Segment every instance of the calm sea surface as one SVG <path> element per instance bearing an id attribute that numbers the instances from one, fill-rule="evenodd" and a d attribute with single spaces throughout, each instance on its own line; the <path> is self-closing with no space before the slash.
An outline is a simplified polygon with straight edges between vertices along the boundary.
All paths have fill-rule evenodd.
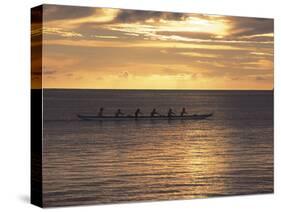
<path id="1" fill-rule="evenodd" d="M 268 193 L 273 192 L 273 91 L 163 91 L 63 90 L 44 90 L 43 188 L 43 198 L 44 206 L 52 206 L 135 201 L 179 199 L 184 199 L 245 194 Z M 96 114 L 100 107 L 105 107 L 105 115 L 111 115 L 119 108 L 127 114 L 133 114 L 138 106 L 145 113 L 150 113 L 154 106 L 164 115 L 171 106 L 178 114 L 184 105 L 189 113 L 204 113 L 215 112 L 214 116 L 206 120 L 188 121 L 170 121 L 166 120 L 89 122 L 77 120 L 76 114 Z"/>

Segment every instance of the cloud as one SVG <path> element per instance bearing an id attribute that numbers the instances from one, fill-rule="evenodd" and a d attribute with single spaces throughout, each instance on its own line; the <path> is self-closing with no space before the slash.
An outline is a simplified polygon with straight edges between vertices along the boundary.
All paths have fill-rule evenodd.
<path id="1" fill-rule="evenodd" d="M 113 36 L 101 35 L 94 35 L 93 37 L 97 38 L 106 39 L 117 39 L 118 37 L 117 36 Z"/>
<path id="2" fill-rule="evenodd" d="M 68 38 L 81 37 L 90 40 L 94 38 L 100 39 L 111 38 L 122 40 L 126 40 L 130 39 L 132 41 L 151 40 L 185 42 L 202 43 L 212 43 L 212 42 L 229 44 L 242 43 L 256 44 L 261 43 L 268 44 L 273 44 L 273 19 L 251 18 L 195 14 L 152 11 L 130 10 L 125 10 L 106 8 L 96 8 L 80 7 L 49 5 L 45 6 L 46 25 L 45 34 L 50 34 Z"/>
<path id="3" fill-rule="evenodd" d="M 262 76 L 257 76 L 256 79 L 258 81 L 262 81 L 267 80 L 267 78 Z"/>
<path id="4" fill-rule="evenodd" d="M 233 27 L 231 31 L 231 35 L 234 36 L 242 36 L 257 35 L 262 34 L 273 33 L 274 25 L 274 20 L 272 19 L 258 18 L 238 17 L 228 17 L 228 20 L 232 22 Z"/>
<path id="5" fill-rule="evenodd" d="M 158 22 L 161 20 L 175 20 L 180 21 L 178 20 L 183 20 L 188 17 L 188 14 L 182 13 L 161 12 L 157 11 L 151 11 L 133 10 L 120 10 L 120 11 L 116 17 L 113 21 L 115 23 L 129 23 L 144 22 L 149 21 Z"/>
<path id="6" fill-rule="evenodd" d="M 198 53 L 195 52 L 180 52 L 177 54 L 186 56 L 191 57 L 207 58 L 215 58 L 219 57 L 215 54 Z"/>
<path id="7" fill-rule="evenodd" d="M 56 7 L 49 9 L 52 11 L 44 13 L 44 22 L 46 27 L 56 27 L 63 28 L 69 30 L 73 30 L 85 27 L 89 27 L 89 23 L 93 26 L 105 24 L 110 22 L 114 20 L 119 11 L 118 9 L 104 8 L 96 8 L 78 7 L 73 8 L 71 7 L 66 10 L 75 10 L 79 11 L 79 13 L 75 12 L 72 13 L 75 15 L 70 15 L 68 12 L 64 12 L 64 9 L 59 9 L 61 8 L 59 5 L 58 9 Z M 61 10 L 63 10 L 61 15 L 58 15 L 56 10 Z M 85 14 L 79 10 L 81 9 L 82 11 L 86 9 L 87 12 Z M 55 10 L 55 11 L 53 15 L 53 10 Z M 45 7 L 48 8 L 48 5 Z"/>
<path id="8" fill-rule="evenodd" d="M 44 21 L 64 20 L 71 19 L 78 19 L 84 17 L 90 16 L 96 12 L 94 11 L 98 10 L 96 8 L 86 7 L 69 6 L 61 5 L 51 5 L 47 4 L 49 5 L 43 5 L 44 11 Z"/>
<path id="9" fill-rule="evenodd" d="M 160 69 L 159 73 L 156 74 L 162 75 L 175 77 L 181 79 L 181 78 L 188 79 L 196 80 L 201 78 L 205 76 L 204 75 L 205 71 L 198 69 L 194 70 L 194 67 L 180 66 L 177 68 L 166 67 L 161 69 Z"/>
<path id="10" fill-rule="evenodd" d="M 56 73 L 57 71 L 52 69 L 44 68 L 43 69 L 43 75 L 52 75 Z"/>
<path id="11" fill-rule="evenodd" d="M 119 75 L 120 78 L 127 79 L 129 77 L 129 73 L 126 71 L 120 74 Z"/>
<path id="12" fill-rule="evenodd" d="M 104 27 L 112 31 L 137 34 L 143 38 L 153 40 L 160 40 L 164 41 L 169 40 L 179 41 L 196 42 L 205 42 L 204 38 L 209 38 L 208 42 L 212 41 L 212 38 L 217 36 L 222 37 L 226 36 L 228 32 L 229 27 L 224 20 L 220 19 L 213 19 L 209 20 L 196 17 L 189 17 L 182 20 L 169 20 L 169 19 L 156 22 L 152 22 L 120 23 L 109 24 Z M 201 34 L 203 40 L 195 36 L 195 33 Z M 188 36 L 189 32 L 193 37 Z"/>
<path id="13" fill-rule="evenodd" d="M 62 37 L 72 38 L 75 37 L 82 37 L 82 34 L 72 31 L 64 30 L 63 28 L 45 27 L 43 29 L 43 33 L 51 35 L 58 35 Z"/>
<path id="14" fill-rule="evenodd" d="M 260 56 L 273 56 L 273 53 L 261 52 L 250 52 L 251 55 Z"/>
<path id="15" fill-rule="evenodd" d="M 273 73 L 273 20 L 252 18 L 160 12 L 77 7 L 51 6 L 47 13 L 49 17 L 44 25 L 44 65 L 51 71 L 49 75 L 56 75 L 56 82 L 49 80 L 49 86 L 59 82 L 70 85 L 78 85 L 84 82 L 85 85 L 105 88 L 114 85 L 118 87 L 127 85 L 132 87 L 141 86 L 163 87 L 166 82 L 171 88 L 175 86 L 206 87 L 210 85 L 216 88 L 218 84 L 225 85 L 229 83 L 234 87 L 244 80 L 244 87 L 248 85 L 245 81 L 249 81 L 249 87 L 258 87 L 259 83 L 271 88 Z M 70 75 L 65 81 L 66 73 Z M 39 31 L 34 33 L 40 35 Z M 52 73 L 52 69 L 57 71 Z"/>
<path id="16" fill-rule="evenodd" d="M 119 40 L 108 42 L 109 41 L 95 40 L 90 40 L 82 39 L 80 40 L 47 40 L 46 39 L 45 44 L 50 45 L 58 45 L 82 47 L 101 47 L 130 48 L 166 48 L 189 49 L 202 49 L 225 50 L 254 50 L 253 48 L 249 47 L 244 47 L 231 45 L 221 44 L 212 43 L 206 44 L 187 42 L 182 42 L 170 41 L 164 42 L 144 41 L 128 42 Z"/>

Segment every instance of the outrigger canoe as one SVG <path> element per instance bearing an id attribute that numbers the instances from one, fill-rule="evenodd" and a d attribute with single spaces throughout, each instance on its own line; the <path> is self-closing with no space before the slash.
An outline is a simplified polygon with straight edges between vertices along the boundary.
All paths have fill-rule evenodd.
<path id="1" fill-rule="evenodd" d="M 85 115 L 77 114 L 77 116 L 80 120 L 89 121 L 117 121 L 142 120 L 202 120 L 212 116 L 213 114 L 214 113 L 210 113 L 206 114 L 196 114 L 181 116 L 174 116 L 170 117 L 166 116 L 153 116 L 155 117 L 147 116 L 140 116 L 136 118 L 137 117 L 131 116 L 121 116 L 117 117 L 113 116 L 101 116 L 103 117 L 92 115 Z"/>

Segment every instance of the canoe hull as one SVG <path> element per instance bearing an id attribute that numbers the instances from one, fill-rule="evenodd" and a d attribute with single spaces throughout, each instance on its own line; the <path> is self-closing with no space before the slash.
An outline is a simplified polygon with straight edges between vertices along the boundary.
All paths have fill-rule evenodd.
<path id="1" fill-rule="evenodd" d="M 164 116 L 157 116 L 153 117 L 147 116 L 142 116 L 135 118 L 137 117 L 129 116 L 116 117 L 112 116 L 104 116 L 102 117 L 90 115 L 85 115 L 77 114 L 77 116 L 80 120 L 87 121 L 131 121 L 150 120 L 203 120 L 208 118 L 212 116 L 213 114 L 214 113 L 211 113 L 207 114 L 197 114 L 182 116 L 174 116 L 170 117 Z"/>

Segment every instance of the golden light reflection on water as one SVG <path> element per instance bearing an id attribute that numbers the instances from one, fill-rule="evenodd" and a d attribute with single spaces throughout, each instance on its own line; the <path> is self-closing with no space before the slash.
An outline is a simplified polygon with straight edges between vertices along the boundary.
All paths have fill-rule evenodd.
<path id="1" fill-rule="evenodd" d="M 186 129 L 171 133 L 176 128 L 186 128 L 187 126 L 182 123 L 170 124 L 170 134 L 156 129 L 159 128 L 156 122 L 148 125 L 136 124 L 134 128 L 142 126 L 143 130 L 139 131 L 130 131 L 126 136 L 131 142 L 124 141 L 124 133 L 127 129 L 123 128 L 120 133 L 116 135 L 116 142 L 108 144 L 101 142 L 84 142 L 83 146 L 79 146 L 75 143 L 56 147 L 56 151 L 48 149 L 49 153 L 46 156 L 48 171 L 52 167 L 55 171 L 44 173 L 46 177 L 46 194 L 47 199 L 53 189 L 60 190 L 69 195 L 60 197 L 66 202 L 70 194 L 77 198 L 77 192 L 82 192 L 81 198 L 90 198 L 92 202 L 102 203 L 121 201 L 181 199 L 200 198 L 205 197 L 226 195 L 239 193 L 238 187 L 241 187 L 240 193 L 248 189 L 240 185 L 235 187 L 234 183 L 232 178 L 240 178 L 239 173 L 235 175 L 231 176 L 231 171 L 235 171 L 231 164 L 237 156 L 229 154 L 229 150 L 237 148 L 230 142 L 227 139 L 223 141 L 217 137 L 218 131 L 213 129 L 208 131 L 200 129 L 200 124 L 188 127 L 193 127 L 192 132 Z M 231 132 L 225 131 L 219 135 L 226 138 L 231 136 Z M 71 137 L 67 136 L 62 138 L 71 141 Z M 154 132 L 153 136 L 149 133 L 148 128 Z M 72 166 L 65 167 L 65 161 Z M 47 148 L 54 148 L 50 143 Z M 63 150 L 65 157 L 60 157 Z M 105 128 L 104 124 L 100 129 Z"/>
<path id="2" fill-rule="evenodd" d="M 212 98 L 206 99 L 208 95 L 198 96 L 189 96 L 195 103 L 197 98 L 200 103 L 205 99 L 206 105 L 204 111 L 211 104 L 213 109 L 219 104 L 223 105 L 213 118 L 203 121 L 187 122 L 183 121 L 107 122 L 99 123 L 76 121 L 45 121 L 44 126 L 44 146 L 43 169 L 44 201 L 49 206 L 120 202 L 177 199 L 186 199 L 217 196 L 265 193 L 273 193 L 273 139 L 272 114 L 263 108 L 271 101 L 267 93 L 261 97 L 255 91 L 253 96 L 238 93 L 244 104 L 240 109 L 239 113 L 229 113 L 229 106 L 236 108 L 237 93 L 230 98 L 224 96 L 222 100 L 218 101 L 222 93 L 215 92 L 212 97 L 217 100 L 212 103 Z M 169 99 L 165 95 L 172 96 L 171 91 L 156 93 L 159 98 Z M 259 104 L 262 112 L 254 112 L 252 104 Z M 57 117 L 53 110 L 48 110 L 50 116 Z M 127 91 L 122 98 L 129 99 Z M 89 103 L 87 98 L 85 104 L 89 107 Z M 251 100 L 245 104 L 245 98 Z M 80 105 L 81 101 L 74 101 Z M 180 94 L 176 97 L 180 100 Z"/>

